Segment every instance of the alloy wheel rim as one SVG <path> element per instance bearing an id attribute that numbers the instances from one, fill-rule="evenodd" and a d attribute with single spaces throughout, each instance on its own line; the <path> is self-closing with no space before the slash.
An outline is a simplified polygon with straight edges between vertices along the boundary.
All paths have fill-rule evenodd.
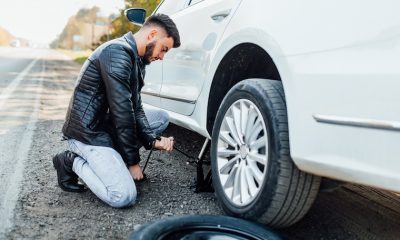
<path id="1" fill-rule="evenodd" d="M 244 99 L 240 99 L 233 103 L 227 111 L 223 119 L 218 137 L 217 161 L 218 169 L 218 175 L 225 195 L 232 204 L 239 206 L 245 206 L 252 202 L 259 194 L 267 171 L 268 161 L 268 134 L 265 123 L 261 113 L 256 105 L 251 101 Z"/>

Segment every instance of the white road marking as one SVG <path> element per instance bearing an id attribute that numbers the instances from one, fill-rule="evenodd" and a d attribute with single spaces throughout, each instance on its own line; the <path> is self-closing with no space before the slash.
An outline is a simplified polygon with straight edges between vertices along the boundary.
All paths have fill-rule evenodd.
<path id="1" fill-rule="evenodd" d="M 10 176 L 8 180 L 9 184 L 3 199 L 0 206 L 0 239 L 2 239 L 8 230 L 12 227 L 13 223 L 12 221 L 13 219 L 14 210 L 18 197 L 20 190 L 20 183 L 23 179 L 24 165 L 28 155 L 31 146 L 32 140 L 33 135 L 36 128 L 36 124 L 38 117 L 40 103 L 40 99 L 42 90 L 42 84 L 44 77 L 44 71 L 45 67 L 43 61 L 41 74 L 38 83 L 38 91 L 36 95 L 33 107 L 33 111 L 30 116 L 29 121 L 22 137 L 15 156 L 15 169 L 14 173 Z M 28 66 L 13 82 L 15 82 L 14 85 L 16 87 L 23 77 L 32 67 L 36 63 L 37 59 L 32 62 Z M 9 92 L 8 96 L 12 94 Z"/>
<path id="2" fill-rule="evenodd" d="M 18 76 L 5 88 L 1 91 L 0 96 L 0 110 L 2 107 L 15 90 L 21 81 L 34 65 L 37 61 L 39 59 L 34 59 Z"/>

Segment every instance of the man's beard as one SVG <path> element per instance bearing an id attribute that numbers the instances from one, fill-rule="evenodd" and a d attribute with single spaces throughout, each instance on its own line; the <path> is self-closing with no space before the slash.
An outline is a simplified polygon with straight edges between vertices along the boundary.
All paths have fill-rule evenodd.
<path id="1" fill-rule="evenodd" d="M 151 59 L 153 54 L 154 48 L 156 44 L 156 41 L 153 41 L 146 45 L 144 56 L 143 55 L 142 60 L 145 65 L 149 65 L 151 63 Z"/>

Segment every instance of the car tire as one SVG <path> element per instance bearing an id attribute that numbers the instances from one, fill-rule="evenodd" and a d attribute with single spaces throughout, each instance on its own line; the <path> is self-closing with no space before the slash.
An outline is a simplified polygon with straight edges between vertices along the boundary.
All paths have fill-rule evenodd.
<path id="1" fill-rule="evenodd" d="M 274 233 L 269 229 L 263 226 L 247 221 L 226 216 L 198 215 L 191 215 L 187 216 L 177 216 L 159 220 L 155 222 L 138 227 L 135 231 L 131 232 L 128 238 L 130 240 L 163 240 L 196 239 L 236 239 L 273 240 L 278 240 L 282 239 L 280 236 Z"/>
<path id="2" fill-rule="evenodd" d="M 257 220 L 272 227 L 279 228 L 287 227 L 299 221 L 307 212 L 316 198 L 319 189 L 320 177 L 305 173 L 299 170 L 294 163 L 290 154 L 287 112 L 284 92 L 282 83 L 276 80 L 256 79 L 248 79 L 238 83 L 228 92 L 221 104 L 213 127 L 211 149 L 211 159 L 213 183 L 217 199 L 225 212 L 232 216 L 253 220 Z"/>

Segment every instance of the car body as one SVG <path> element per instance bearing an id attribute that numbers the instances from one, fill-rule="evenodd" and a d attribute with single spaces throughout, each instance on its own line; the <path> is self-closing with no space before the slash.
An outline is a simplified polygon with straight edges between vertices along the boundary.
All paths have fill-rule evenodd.
<path id="1" fill-rule="evenodd" d="M 400 148 L 398 144 L 400 140 L 400 80 L 400 16 L 395 9 L 400 9 L 400 2 L 393 0 L 371 1 L 342 0 L 331 2 L 312 0 L 307 1 L 235 0 L 164 0 L 154 12 L 168 14 L 177 25 L 181 38 L 181 47 L 170 51 L 163 60 L 149 65 L 141 95 L 146 107 L 164 109 L 170 114 L 171 122 L 211 138 L 215 121 L 224 99 L 234 86 L 247 79 L 273 79 L 282 85 L 286 107 L 290 156 L 296 167 L 304 173 L 400 192 Z"/>

